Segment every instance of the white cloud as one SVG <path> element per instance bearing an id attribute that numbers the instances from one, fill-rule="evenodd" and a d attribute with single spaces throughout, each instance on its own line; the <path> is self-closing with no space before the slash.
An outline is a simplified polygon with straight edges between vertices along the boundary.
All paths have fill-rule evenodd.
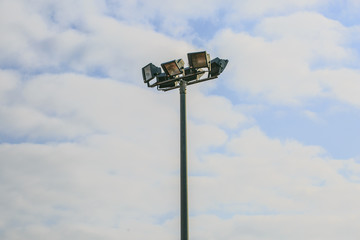
<path id="1" fill-rule="evenodd" d="M 218 127 L 213 125 L 205 124 L 198 125 L 196 124 L 192 124 L 190 123 L 188 128 L 189 130 L 189 140 L 188 142 L 191 147 L 195 150 L 199 150 L 210 147 L 215 147 L 222 146 L 226 141 L 228 137 L 226 133 Z"/>
<path id="2" fill-rule="evenodd" d="M 213 18 L 217 11 L 222 8 L 222 3 L 212 0 L 202 0 L 194 1 L 188 0 L 176 2 L 168 2 L 160 0 L 155 0 L 150 2 L 145 0 L 137 1 L 126 1 L 112 0 L 108 10 L 110 14 L 121 20 L 130 24 L 131 25 L 141 24 L 146 25 L 153 25 L 153 28 L 168 35 L 178 38 L 191 37 L 194 33 L 193 26 L 193 21 L 197 19 L 206 19 Z"/>
<path id="3" fill-rule="evenodd" d="M 1 146 L 1 172 L 2 178 L 1 189 L 8 193 L 1 198 L 1 206 L 3 225 L 2 232 L 8 239 L 29 237 L 33 238 L 45 237 L 54 230 L 59 233 L 57 239 L 80 237 L 79 239 L 96 238 L 106 236 L 105 229 L 117 234 L 108 236 L 112 239 L 127 236 L 138 240 L 145 232 L 159 235 L 166 235 L 165 231 L 160 232 L 156 222 L 156 218 L 173 210 L 174 199 L 177 192 L 174 187 L 170 188 L 166 185 L 176 182 L 171 175 L 166 174 L 172 167 L 171 161 L 164 162 L 159 165 L 159 157 L 155 155 L 148 155 L 152 148 L 142 147 L 143 151 L 138 151 L 139 147 L 134 142 L 122 141 L 118 137 L 114 143 L 103 137 L 103 141 L 96 144 L 65 144 L 50 146 L 29 144 Z M 165 174 L 155 174 L 158 171 Z M 23 231 L 17 231 L 19 226 Z M 160 158 L 170 160 L 162 157 L 159 153 Z"/>
<path id="4" fill-rule="evenodd" d="M 22 67 L 39 66 L 41 59 L 37 57 L 40 54 L 36 51 L 37 46 L 35 43 L 44 38 L 48 37 L 48 30 L 45 23 L 40 16 L 31 12 L 27 11 L 25 6 L 18 1 L 2 1 L 0 4 L 0 13 L 1 17 L 0 26 L 0 32 L 3 37 L 0 40 L 0 48 L 2 53 L 0 57 L 1 65 L 5 66 L 10 65 L 10 67 L 18 63 L 21 58 Z"/>
<path id="5" fill-rule="evenodd" d="M 286 14 L 296 11 L 300 11 L 304 9 L 314 8 L 322 5 L 326 2 L 322 0 L 308 0 L 302 1 L 292 0 L 288 1 L 284 0 L 274 0 L 270 1 L 258 0 L 247 0 L 243 1 L 235 1 L 237 2 L 230 1 L 232 12 L 228 17 L 229 21 L 234 22 L 232 23 L 238 22 L 244 19 L 256 19 L 261 18 L 265 16 L 279 14 L 279 15 Z"/>
<path id="6" fill-rule="evenodd" d="M 151 91 L 128 84 L 108 79 L 99 79 L 76 74 L 63 74 L 59 75 L 49 74 L 44 74 L 35 77 L 18 86 L 16 93 L 18 97 L 6 106 L 2 106 L 2 131 L 14 136 L 25 137 L 29 136 L 33 139 L 77 138 L 96 133 L 118 133 L 130 138 L 134 135 L 152 134 L 163 128 L 175 125 L 177 113 L 173 108 L 171 95 L 156 94 L 156 91 Z M 151 99 L 158 104 L 157 108 L 151 107 Z M 168 102 L 160 102 L 166 98 Z"/>
<path id="7" fill-rule="evenodd" d="M 214 238 L 225 237 L 229 239 L 236 239 L 240 236 L 246 239 L 271 239 L 287 238 L 294 233 L 301 239 L 339 239 L 342 235 L 345 228 L 348 232 L 348 236 L 351 240 L 358 237 L 356 229 L 358 224 L 347 224 L 357 218 L 358 212 L 354 210 L 360 197 L 358 184 L 347 181 L 339 172 L 347 168 L 348 179 L 357 181 L 359 164 L 350 159 L 341 161 L 328 158 L 320 147 L 312 146 L 305 146 L 295 141 L 281 141 L 269 138 L 256 128 L 242 131 L 241 136 L 231 139 L 228 145 L 231 155 L 210 155 L 201 162 L 201 167 L 211 175 L 191 177 L 190 181 L 191 185 L 190 189 L 191 211 L 195 212 L 195 216 L 192 220 L 192 231 L 197 238 Z M 331 236 L 325 229 L 333 225 Z M 216 227 L 208 229 L 209 225 Z"/>
<path id="8" fill-rule="evenodd" d="M 241 124 L 243 124 L 249 121 L 245 115 L 241 113 L 239 109 L 235 106 L 226 98 L 221 96 L 217 96 L 211 95 L 212 96 L 207 96 L 200 92 L 189 91 L 188 98 L 191 103 L 188 107 L 189 117 L 196 121 L 214 124 L 220 126 L 232 129 L 237 127 Z"/>
<path id="9" fill-rule="evenodd" d="M 328 91 L 333 92 L 341 101 L 345 97 L 340 97 L 339 90 L 332 84 L 325 84 L 319 78 L 318 69 L 332 69 L 345 68 L 354 65 L 358 59 L 355 51 L 348 46 L 351 34 L 357 32 L 356 28 L 348 28 L 333 20 L 328 19 L 317 13 L 302 12 L 287 16 L 266 18 L 255 27 L 255 37 L 245 32 L 237 33 L 229 29 L 223 31 L 216 36 L 209 46 L 230 59 L 227 71 L 229 88 L 242 92 L 249 92 L 253 95 L 275 103 L 288 104 L 299 103 L 305 99 L 327 96 Z M 343 85 L 344 91 L 353 92 L 347 85 Z M 346 72 L 354 72 L 349 68 Z M 353 104 L 355 100 L 347 101 Z M 334 74 L 332 78 L 339 76 Z"/>
<path id="10" fill-rule="evenodd" d="M 144 233 L 161 239 L 178 237 L 178 176 L 175 171 L 178 167 L 178 156 L 170 144 L 153 135 L 148 135 L 145 139 L 149 142 L 140 146 L 137 139 L 130 140 L 113 133 L 113 135 L 93 136 L 80 143 L 69 143 L 45 145 L 34 144 L 0 145 L 2 183 L 0 187 L 6 194 L 1 197 L 2 227 L 6 239 L 26 238 L 33 239 L 55 232 L 58 239 L 70 238 L 87 239 L 94 239 L 106 237 L 110 239 L 122 238 L 141 239 Z M 341 161 L 327 158 L 320 147 L 305 146 L 295 141 L 281 141 L 269 138 L 256 127 L 241 132 L 239 136 L 231 139 L 228 143 L 228 153 L 204 156 L 201 162 L 189 157 L 189 172 L 199 169 L 211 175 L 190 176 L 189 183 L 190 214 L 196 214 L 190 218 L 191 237 L 204 238 L 210 234 L 214 237 L 227 236 L 229 240 L 242 236 L 252 239 L 263 239 L 260 233 L 266 234 L 272 239 L 289 236 L 293 232 L 297 232 L 300 238 L 324 238 L 328 236 L 324 228 L 332 226 L 334 240 L 345 228 L 350 239 L 357 237 L 356 219 L 356 207 L 360 197 L 358 184 L 348 181 L 338 173 L 341 169 L 359 169 L 358 163 L 351 160 Z M 314 230 L 313 225 L 308 223 L 315 219 L 324 221 Z M 349 179 L 357 181 L 358 172 L 348 172 Z M 349 220 L 355 220 L 354 225 L 349 225 Z M 208 224 L 217 222 L 210 229 Z M 192 145 L 192 152 L 196 150 L 196 145 Z M 292 231 L 283 231 L 284 226 Z M 240 230 L 246 227 L 249 231 Z"/>
<path id="11" fill-rule="evenodd" d="M 7 91 L 9 91 L 13 89 L 18 85 L 19 81 L 19 75 L 14 71 L 4 70 L 0 70 L 0 80 L 1 78 L 0 87 L 0 91 L 3 93 Z"/>
<path id="12" fill-rule="evenodd" d="M 337 21 L 329 19 L 318 13 L 310 12 L 300 12 L 289 16 L 277 17 L 265 19 L 260 24 L 256 26 L 256 33 L 261 36 L 263 36 L 267 39 L 276 40 L 284 39 L 283 44 L 292 44 L 292 47 L 298 47 L 297 57 L 304 57 L 300 60 L 306 61 L 311 64 L 321 62 L 325 65 L 332 64 L 343 64 L 347 61 L 355 60 L 351 49 L 346 48 L 345 45 L 348 40 L 349 35 L 352 31 L 352 28 L 347 28 Z"/>
<path id="13" fill-rule="evenodd" d="M 319 123 L 323 123 L 324 121 L 324 120 L 320 118 L 316 112 L 308 110 L 305 110 L 303 113 L 306 117 L 315 122 Z"/>
<path id="14" fill-rule="evenodd" d="M 147 26 L 129 26 L 108 16 L 101 14 L 101 10 L 96 11 L 96 6 L 85 4 L 90 10 L 83 9 L 84 13 L 76 15 L 82 8 L 80 2 L 77 8 L 68 2 L 53 6 L 50 4 L 36 5 L 29 7 L 31 11 L 26 10 L 28 6 L 20 1 L 11 2 L 5 1 L 1 9 L 4 20 L 0 26 L 0 33 L 4 36 L 0 41 L 0 47 L 2 54 L 0 58 L 0 62 L 3 66 L 20 68 L 25 71 L 42 72 L 74 71 L 89 74 L 98 73 L 123 80 L 141 82 L 141 75 L 137 70 L 147 64 L 146 59 L 150 61 L 159 61 L 154 63 L 159 64 L 166 59 L 174 56 L 183 57 L 184 53 L 193 50 L 192 46 L 184 42 L 153 31 Z M 151 60 L 148 56 L 154 56 Z"/>
<path id="15" fill-rule="evenodd" d="M 298 99 L 307 96 L 313 96 L 319 94 L 321 90 L 317 82 L 310 78 L 310 72 L 307 63 L 300 57 L 303 53 L 301 49 L 295 48 L 290 44 L 282 41 L 274 42 L 267 42 L 263 39 L 259 37 L 253 37 L 245 33 L 235 33 L 230 30 L 226 30 L 217 36 L 211 46 L 215 47 L 217 52 L 220 52 L 230 60 L 227 68 L 229 79 L 229 87 L 241 92 L 248 91 L 253 94 L 274 102 L 287 103 L 293 103 L 298 101 Z"/>
<path id="16" fill-rule="evenodd" d="M 330 96 L 339 100 L 358 107 L 360 106 L 360 97 L 358 93 L 360 88 L 360 71 L 356 69 L 348 69 L 342 68 L 344 69 L 332 70 L 320 70 L 315 73 L 317 77 L 326 88 L 332 90 L 329 92 Z"/>
<path id="17" fill-rule="evenodd" d="M 227 220 L 220 219 L 214 216 L 204 216 L 196 217 L 192 223 L 194 238 L 199 239 L 205 238 L 211 240 L 223 238 L 234 240 L 241 238 L 246 240 L 285 239 L 292 239 L 296 240 L 309 239 L 313 240 L 318 239 L 326 239 L 335 240 L 343 238 L 354 240 L 360 236 L 357 233 L 359 217 L 353 216 L 346 218 L 347 221 L 340 222 L 338 218 L 332 215 L 322 216 L 311 216 L 311 217 L 300 215 L 296 216 L 238 216 L 233 219 Z M 210 229 L 206 226 L 212 226 Z"/>
<path id="18" fill-rule="evenodd" d="M 83 54 L 79 65 L 79 69 L 84 70 L 89 70 L 99 68 L 103 70 L 111 76 L 125 80 L 138 82 L 142 80 L 138 69 L 149 63 L 145 61 L 152 61 L 157 65 L 165 61 L 163 59 L 171 60 L 174 58 L 184 58 L 184 54 L 192 49 L 190 45 L 184 42 L 170 38 L 161 34 L 153 32 L 149 29 L 144 29 L 140 27 L 131 27 L 119 22 L 114 19 L 104 17 L 94 19 L 89 23 L 89 27 L 94 34 L 87 39 L 86 50 Z M 105 29 L 103 26 L 107 26 Z"/>
<path id="19" fill-rule="evenodd" d="M 0 69 L 0 102 L 3 106 L 4 105 L 11 99 L 9 99 L 12 94 L 13 90 L 15 90 L 20 83 L 20 76 L 15 71 L 3 70 Z"/>

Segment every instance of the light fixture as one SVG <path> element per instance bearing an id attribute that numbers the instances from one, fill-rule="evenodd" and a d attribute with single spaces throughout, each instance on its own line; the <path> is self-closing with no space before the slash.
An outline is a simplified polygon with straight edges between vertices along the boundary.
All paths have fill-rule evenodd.
<path id="1" fill-rule="evenodd" d="M 209 71 L 211 66 L 210 63 L 210 55 L 205 52 L 207 51 L 200 51 L 202 52 L 198 52 L 188 53 L 188 60 L 190 68 L 196 68 L 194 69 L 203 68 L 209 68 Z"/>
<path id="2" fill-rule="evenodd" d="M 198 71 L 197 69 L 193 69 L 193 68 L 188 67 L 184 69 L 185 73 L 185 77 L 181 78 L 185 81 L 189 82 L 190 81 L 197 80 L 206 72 L 202 71 Z"/>
<path id="3" fill-rule="evenodd" d="M 171 76 L 175 76 L 181 74 L 182 74 L 182 70 L 184 67 L 184 61 L 181 59 L 177 59 L 179 60 L 174 60 L 161 64 L 161 65 L 163 69 L 166 74 L 166 75 Z"/>
<path id="4" fill-rule="evenodd" d="M 217 57 L 218 58 L 214 58 L 216 59 L 211 60 L 211 67 L 210 76 L 213 77 L 220 75 L 223 71 L 227 65 L 228 64 L 228 60 L 226 59 L 221 59 Z"/>
<path id="5" fill-rule="evenodd" d="M 175 87 L 176 83 L 174 78 L 173 77 L 169 77 L 164 73 L 162 73 L 157 76 L 156 75 L 157 85 L 158 90 L 164 89 L 167 88 Z M 173 81 L 170 81 L 171 80 Z M 163 82 L 165 83 L 162 83 Z"/>
<path id="6" fill-rule="evenodd" d="M 161 73 L 161 68 L 154 65 L 155 64 L 150 63 L 149 64 L 142 68 L 142 73 L 144 82 L 147 83 L 154 78 L 159 74 Z"/>
<path id="7" fill-rule="evenodd" d="M 161 69 L 151 64 L 147 65 L 142 69 L 144 81 L 147 83 L 148 87 L 157 87 L 158 90 L 165 91 L 179 89 L 180 97 L 180 240 L 189 240 L 188 221 L 188 210 L 187 163 L 187 142 L 186 119 L 186 86 L 218 78 L 218 76 L 225 68 L 229 60 L 227 60 L 216 58 L 210 61 L 210 55 L 204 51 L 200 52 L 188 53 L 189 67 L 184 68 L 184 61 L 181 59 L 171 61 L 161 64 L 164 73 L 161 73 Z M 150 80 L 154 78 L 156 76 L 155 83 L 150 84 Z M 208 72 L 208 76 L 204 78 L 201 78 L 205 72 Z"/>

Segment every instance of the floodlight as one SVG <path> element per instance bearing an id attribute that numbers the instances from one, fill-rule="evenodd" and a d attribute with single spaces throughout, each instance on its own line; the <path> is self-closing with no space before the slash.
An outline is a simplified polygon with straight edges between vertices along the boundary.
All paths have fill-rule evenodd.
<path id="1" fill-rule="evenodd" d="M 154 78 L 159 74 L 161 73 L 161 68 L 154 65 L 155 64 L 150 63 L 149 64 L 142 68 L 142 71 L 144 82 L 147 83 Z"/>
<path id="2" fill-rule="evenodd" d="M 160 68 L 150 63 L 142 69 L 143 78 L 148 87 L 157 87 L 157 90 L 164 91 L 164 92 L 176 89 L 179 89 L 180 99 L 180 240 L 188 240 L 189 233 L 188 228 L 188 188 L 187 155 L 186 104 L 186 87 L 191 85 L 210 80 L 215 79 L 223 72 L 228 63 L 227 59 L 216 58 L 210 61 L 210 55 L 206 53 L 206 50 L 201 52 L 188 53 L 189 66 L 185 67 L 183 59 L 180 59 L 162 63 Z M 207 77 L 202 76 L 207 72 Z M 161 68 L 165 71 L 161 73 Z"/>
<path id="3" fill-rule="evenodd" d="M 198 80 L 204 73 L 204 71 L 200 72 L 198 70 L 191 68 L 187 67 L 186 69 L 185 67 L 185 77 L 182 78 L 183 80 L 188 82 L 189 81 Z"/>
<path id="4" fill-rule="evenodd" d="M 175 82 L 175 78 L 173 81 L 167 81 L 172 79 L 173 79 L 173 77 L 169 77 L 164 73 L 162 73 L 157 76 L 156 75 L 157 83 L 159 83 L 164 82 L 166 83 L 160 84 L 158 85 L 158 89 L 168 88 L 173 87 L 175 87 L 176 83 Z M 168 82 L 166 82 L 164 81 L 166 81 Z"/>
<path id="5" fill-rule="evenodd" d="M 205 52 L 207 51 L 204 51 L 200 52 L 188 53 L 188 60 L 190 68 L 209 68 L 210 70 L 210 55 Z"/>
<path id="6" fill-rule="evenodd" d="M 176 60 L 171 61 L 161 64 L 161 65 L 165 73 L 169 76 L 174 76 L 178 75 L 182 73 L 182 69 L 184 68 L 184 61 L 181 59 Z"/>
<path id="7" fill-rule="evenodd" d="M 210 76 L 212 77 L 220 75 L 227 65 L 228 61 L 227 59 L 221 59 L 217 57 L 218 58 L 214 58 L 216 59 L 211 60 L 211 67 Z"/>

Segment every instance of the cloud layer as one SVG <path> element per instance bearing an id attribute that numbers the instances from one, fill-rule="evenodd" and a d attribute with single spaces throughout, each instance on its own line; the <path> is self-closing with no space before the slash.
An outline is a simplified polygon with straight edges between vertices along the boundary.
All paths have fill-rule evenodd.
<path id="1" fill-rule="evenodd" d="M 353 11 L 360 7 L 355 1 L 346 1 L 341 11 L 330 10 L 341 3 L 316 0 L 302 1 L 222 1 L 171 2 L 155 1 L 63 1 L 55 3 L 47 0 L 37 1 L 5 0 L 0 2 L 0 160 L 0 228 L 0 239 L 142 239 L 150 237 L 160 239 L 179 239 L 179 97 L 177 91 L 162 93 L 143 86 L 140 69 L 149 62 L 156 64 L 175 58 L 186 58 L 186 53 L 204 48 L 214 56 L 230 59 L 229 65 L 219 80 L 188 88 L 188 129 L 190 237 L 194 239 L 358 239 L 359 217 L 357 205 L 360 200 L 360 177 L 359 154 L 344 158 L 334 157 L 324 143 L 306 144 L 292 136 L 270 136 L 270 130 L 261 124 L 267 121 L 265 112 L 275 112 L 270 116 L 278 121 L 278 126 L 285 123 L 286 116 L 294 112 L 308 123 L 327 128 L 329 113 L 339 117 L 345 110 L 339 108 L 346 106 L 347 116 L 357 120 L 360 103 L 359 90 L 359 24 Z M 340 145 L 346 146 L 355 141 L 351 134 Z M 294 130 L 303 126 L 299 123 L 287 122 Z M 305 129 L 307 138 L 314 138 L 313 133 Z M 355 125 L 347 128 L 358 130 Z"/>

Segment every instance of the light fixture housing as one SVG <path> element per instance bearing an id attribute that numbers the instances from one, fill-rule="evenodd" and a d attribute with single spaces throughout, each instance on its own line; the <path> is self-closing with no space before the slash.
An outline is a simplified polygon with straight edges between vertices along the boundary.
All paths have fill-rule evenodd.
<path id="1" fill-rule="evenodd" d="M 204 73 L 204 71 L 200 72 L 196 69 L 188 67 L 184 69 L 185 73 L 185 77 L 181 78 L 185 81 L 190 82 L 188 81 L 198 80 Z"/>
<path id="2" fill-rule="evenodd" d="M 210 72 L 211 65 L 210 64 L 210 54 L 207 54 L 206 51 L 200 51 L 202 52 L 198 52 L 188 53 L 188 60 L 190 68 L 196 68 L 194 69 L 204 68 L 208 68 Z"/>
<path id="3" fill-rule="evenodd" d="M 220 75 L 226 67 L 228 63 L 228 60 L 226 59 L 221 59 L 217 57 L 218 58 L 214 58 L 216 59 L 211 60 L 211 67 L 210 76 L 213 77 Z"/>
<path id="4" fill-rule="evenodd" d="M 164 89 L 168 88 L 175 87 L 176 83 L 174 78 L 173 77 L 169 77 L 164 73 L 162 73 L 157 76 L 156 77 L 157 83 L 160 85 L 157 85 L 157 87 L 160 91 L 160 89 Z M 161 82 L 166 82 L 164 81 L 168 81 L 168 82 L 161 84 Z M 174 79 L 173 81 L 169 81 L 167 80 L 172 80 L 170 79 Z"/>
<path id="5" fill-rule="evenodd" d="M 161 73 L 161 68 L 154 65 L 155 64 L 150 63 L 149 64 L 142 68 L 142 73 L 144 82 L 147 83 Z"/>
<path id="6" fill-rule="evenodd" d="M 183 73 L 182 70 L 184 67 L 184 61 L 181 59 L 177 59 L 179 60 L 174 60 L 164 63 L 161 64 L 162 67 L 165 73 L 170 77 L 171 77 L 182 74 Z"/>

